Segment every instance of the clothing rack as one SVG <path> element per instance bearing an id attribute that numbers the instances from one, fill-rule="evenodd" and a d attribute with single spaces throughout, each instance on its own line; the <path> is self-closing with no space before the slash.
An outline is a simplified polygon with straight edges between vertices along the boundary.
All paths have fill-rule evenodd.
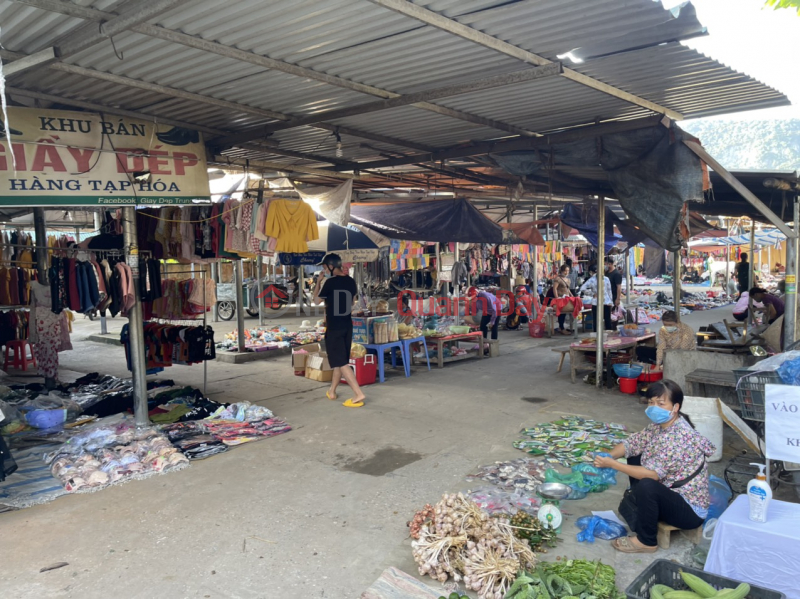
<path id="1" fill-rule="evenodd" d="M 154 318 L 150 320 L 162 324 L 175 324 L 179 326 L 197 326 L 202 322 L 203 328 L 207 327 L 207 303 L 205 283 L 206 275 L 205 269 L 198 271 L 190 270 L 174 271 L 167 274 L 166 262 L 162 260 L 162 275 L 164 279 L 168 278 L 166 274 L 173 275 L 190 274 L 192 278 L 196 278 L 195 275 L 199 274 L 201 282 L 203 286 L 203 308 L 202 319 L 196 318 L 177 319 L 161 318 Z M 207 360 L 203 360 L 203 394 L 206 395 L 207 389 Z"/>

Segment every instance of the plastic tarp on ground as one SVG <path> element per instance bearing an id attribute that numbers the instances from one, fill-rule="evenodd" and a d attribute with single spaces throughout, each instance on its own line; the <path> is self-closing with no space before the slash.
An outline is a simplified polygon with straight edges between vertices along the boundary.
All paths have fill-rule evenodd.
<path id="1" fill-rule="evenodd" d="M 503 229 L 485 216 L 466 199 L 454 199 L 373 205 L 353 204 L 351 208 L 351 223 L 374 230 L 391 239 L 435 242 L 488 243 L 503 243 Z"/>
<path id="2" fill-rule="evenodd" d="M 537 175 L 546 179 L 550 170 L 557 172 L 561 169 L 575 169 L 601 177 L 597 186 L 610 185 L 616 198 L 634 225 L 665 249 L 673 251 L 680 249 L 679 224 L 684 203 L 690 201 L 702 201 L 704 184 L 703 167 L 699 158 L 681 142 L 684 138 L 695 139 L 673 124 L 668 128 L 661 124 L 630 131 L 606 134 L 553 145 L 541 150 L 490 155 L 507 172 L 519 176 Z"/>

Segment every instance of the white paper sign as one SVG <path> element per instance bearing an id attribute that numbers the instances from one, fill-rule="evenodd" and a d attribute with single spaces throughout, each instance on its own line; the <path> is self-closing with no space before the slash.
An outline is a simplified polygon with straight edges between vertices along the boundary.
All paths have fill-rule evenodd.
<path id="1" fill-rule="evenodd" d="M 765 389 L 765 411 L 766 455 L 768 459 L 792 462 L 800 462 L 800 387 L 787 385 L 780 385 L 766 384 Z"/>

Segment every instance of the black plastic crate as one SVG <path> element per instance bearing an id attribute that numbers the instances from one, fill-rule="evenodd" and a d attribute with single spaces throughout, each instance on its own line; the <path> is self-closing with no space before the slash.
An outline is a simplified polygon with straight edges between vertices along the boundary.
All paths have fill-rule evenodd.
<path id="1" fill-rule="evenodd" d="M 765 418 L 765 384 L 784 384 L 782 380 L 776 371 L 754 371 L 743 368 L 732 370 L 737 380 L 737 385 L 736 389 L 743 418 L 763 422 Z"/>
<path id="2" fill-rule="evenodd" d="M 681 565 L 671 561 L 660 559 L 655 561 L 638 576 L 626 589 L 626 598 L 631 599 L 650 599 L 650 589 L 657 584 L 666 585 L 676 590 L 690 590 L 680 577 L 680 570 L 697 576 L 718 590 L 725 588 L 735 588 L 742 582 L 709 573 L 690 567 Z M 786 599 L 785 595 L 780 592 L 762 588 L 751 584 L 751 590 L 745 599 Z"/>

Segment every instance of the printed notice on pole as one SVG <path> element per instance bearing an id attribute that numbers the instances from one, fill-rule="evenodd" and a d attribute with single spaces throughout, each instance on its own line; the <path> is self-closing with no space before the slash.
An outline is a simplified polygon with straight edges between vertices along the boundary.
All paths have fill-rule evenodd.
<path id="1" fill-rule="evenodd" d="M 138 253 L 131 253 L 126 256 L 126 264 L 130 267 L 132 276 L 135 278 L 139 276 L 139 257 Z"/>
<path id="2" fill-rule="evenodd" d="M 780 385 L 766 384 L 765 389 L 765 417 L 766 457 L 772 460 L 781 460 L 789 462 L 800 462 L 800 387 L 789 385 Z"/>
<path id="3" fill-rule="evenodd" d="M 787 294 L 792 293 L 796 293 L 796 275 L 786 275 L 785 279 L 786 291 Z"/>

